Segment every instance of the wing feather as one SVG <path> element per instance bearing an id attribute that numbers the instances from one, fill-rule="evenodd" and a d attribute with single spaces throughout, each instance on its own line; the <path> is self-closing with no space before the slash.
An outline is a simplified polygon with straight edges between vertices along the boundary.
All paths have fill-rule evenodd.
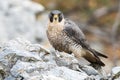
<path id="1" fill-rule="evenodd" d="M 90 51 L 90 53 L 91 51 L 93 55 L 98 58 L 98 56 L 100 56 L 106 58 L 107 58 L 107 56 L 100 53 L 91 48 L 87 42 L 83 33 L 77 25 L 73 22 L 67 19 L 66 20 L 64 30 L 64 31 L 67 35 L 68 36 L 74 41 L 79 44 L 85 49 Z"/>

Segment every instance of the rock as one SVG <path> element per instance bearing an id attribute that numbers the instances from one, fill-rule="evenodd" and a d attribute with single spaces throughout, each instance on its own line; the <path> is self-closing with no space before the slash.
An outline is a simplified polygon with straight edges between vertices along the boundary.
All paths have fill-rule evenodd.
<path id="1" fill-rule="evenodd" d="M 2 67 L 4 70 L 4 72 L 9 71 L 10 71 L 10 67 L 11 69 L 17 62 L 17 61 L 21 60 L 20 61 L 28 62 L 26 61 L 33 62 L 42 61 L 41 57 L 39 56 L 39 52 L 40 50 L 42 54 L 43 49 L 40 49 L 42 48 L 38 45 L 36 46 L 35 44 L 33 45 L 28 41 L 27 41 L 23 39 L 17 38 L 16 40 L 12 40 L 9 42 L 5 43 L 2 47 L 2 49 L 0 53 L 0 63 Z M 34 52 L 32 51 L 31 53 L 31 44 L 33 47 L 34 45 Z M 9 75 L 9 73 L 6 74 Z"/>
<path id="2" fill-rule="evenodd" d="M 1 44 L 0 57 L 0 79 L 3 80 L 97 80 L 106 79 L 98 73 L 100 72 L 96 70 L 92 67 L 88 65 L 81 65 L 73 55 L 66 54 L 62 52 L 63 53 L 57 52 L 51 52 L 39 44 L 33 44 L 25 39 L 21 38 L 17 38 L 13 40 L 9 40 L 11 41 Z M 116 79 L 116 73 L 118 76 L 119 72 L 119 67 L 113 69 L 111 74 L 110 77 L 105 78 L 108 79 L 112 79 L 112 78 Z M 117 79 L 119 79 L 118 77 Z"/>
<path id="3" fill-rule="evenodd" d="M 41 75 L 41 76 L 44 75 L 43 78 L 44 76 L 47 80 L 47 78 L 51 77 L 51 80 L 54 78 L 56 79 L 57 76 L 61 76 L 61 74 L 65 74 L 68 76 L 64 76 L 66 80 L 69 76 L 72 80 L 72 77 L 81 76 L 81 75 L 83 76 L 81 79 L 85 77 L 86 79 L 86 76 L 84 76 L 83 75 L 88 75 L 86 74 L 85 73 L 80 75 L 80 73 L 76 71 L 71 70 L 65 67 L 60 67 L 56 65 L 56 63 L 49 62 L 45 62 L 42 60 L 41 59 L 40 55 L 38 55 L 40 51 L 42 53 L 43 49 L 43 47 L 41 48 L 37 46 L 37 48 L 33 43 L 33 45 L 30 42 L 23 39 L 18 38 L 15 40 L 11 40 L 11 41 L 4 44 L 2 48 L 3 48 L 0 54 L 1 55 L 0 58 L 0 63 L 4 65 L 5 65 L 6 69 L 3 69 L 7 72 L 8 71 L 11 73 L 8 73 L 8 77 L 4 78 L 7 80 L 10 79 L 19 78 L 23 78 L 29 80 L 33 78 L 39 77 L 41 78 L 39 78 L 39 79 L 43 79 L 40 76 L 40 73 L 44 73 L 42 74 Z M 71 71 L 71 73 L 76 72 L 76 75 L 73 76 L 73 74 L 68 74 L 69 71 Z M 53 77 L 49 76 L 46 75 L 54 75 Z M 62 78 L 58 77 L 58 79 L 62 80 L 62 79 Z M 37 49 L 41 49 L 42 49 L 42 50 L 37 51 L 39 50 Z M 31 47 L 32 46 L 32 49 L 29 47 Z M 45 49 L 44 51 L 46 52 Z M 34 76 L 37 75 L 39 76 Z M 32 52 L 30 51 L 32 50 Z M 62 71 L 63 73 L 61 73 Z M 63 77 L 63 80 L 64 80 L 64 79 Z M 48 77 L 45 77 L 46 76 Z"/>
<path id="4" fill-rule="evenodd" d="M 0 42 L 3 41 L 7 41 L 13 39 L 17 37 L 23 37 L 35 43 L 36 42 L 39 40 L 39 42 L 40 42 L 45 39 L 45 34 L 42 34 L 45 32 L 44 25 L 36 19 L 36 14 L 41 12 L 44 11 L 44 7 L 40 4 L 36 3 L 31 0 L 0 0 L 1 5 L 0 6 L 0 33 L 1 31 L 0 38 Z M 36 33 L 40 33 L 39 35 Z"/>
<path id="5" fill-rule="evenodd" d="M 120 67 L 114 67 L 112 70 L 111 74 L 112 78 L 110 79 L 115 80 L 120 80 Z"/>
<path id="6" fill-rule="evenodd" d="M 92 67 L 90 66 L 84 65 L 86 66 L 80 66 L 81 69 L 89 75 L 99 75 L 99 72 Z"/>
<path id="7" fill-rule="evenodd" d="M 80 72 L 72 70 L 71 70 L 65 67 L 57 67 L 55 68 L 54 68 L 49 71 L 48 71 L 47 75 L 52 75 L 60 77 L 66 80 L 76 80 L 74 79 L 79 80 L 83 80 L 87 78 L 88 77 L 87 74 Z M 80 77 L 79 78 L 79 76 L 80 76 Z"/>

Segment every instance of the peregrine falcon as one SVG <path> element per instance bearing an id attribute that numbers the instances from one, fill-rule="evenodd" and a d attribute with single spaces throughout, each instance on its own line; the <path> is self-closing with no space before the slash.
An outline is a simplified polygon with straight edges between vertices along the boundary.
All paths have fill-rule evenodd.
<path id="1" fill-rule="evenodd" d="M 86 60 L 92 64 L 96 64 L 100 66 L 105 66 L 105 64 L 101 61 L 99 57 L 102 57 L 107 58 L 107 56 L 102 54 L 99 52 L 91 48 L 87 42 L 87 39 L 86 41 L 85 36 L 79 27 L 72 21 L 68 19 L 65 19 L 63 13 L 61 11 L 57 10 L 54 10 L 49 13 L 49 21 L 47 31 L 47 36 L 50 43 L 55 49 L 56 50 L 61 51 L 59 52 L 63 52 L 63 51 L 70 54 L 71 53 L 73 53 L 76 58 L 80 59 L 82 57 L 86 59 Z"/>

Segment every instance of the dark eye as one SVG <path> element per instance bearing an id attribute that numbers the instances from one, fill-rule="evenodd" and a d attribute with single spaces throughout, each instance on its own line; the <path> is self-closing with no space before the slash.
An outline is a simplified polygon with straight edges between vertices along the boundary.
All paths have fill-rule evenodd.
<path id="1" fill-rule="evenodd" d="M 50 22 L 53 22 L 53 16 L 54 16 L 51 12 L 49 15 Z"/>
<path id="2" fill-rule="evenodd" d="M 63 15 L 61 14 L 59 14 L 59 22 L 61 22 L 63 18 Z"/>

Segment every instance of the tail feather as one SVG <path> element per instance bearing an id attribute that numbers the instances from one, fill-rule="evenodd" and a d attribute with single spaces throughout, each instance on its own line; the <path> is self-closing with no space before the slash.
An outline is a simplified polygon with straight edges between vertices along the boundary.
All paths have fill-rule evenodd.
<path id="1" fill-rule="evenodd" d="M 105 64 L 99 59 L 97 62 L 98 65 L 105 66 Z"/>
<path id="2" fill-rule="evenodd" d="M 93 53 L 96 57 L 99 56 L 106 58 L 109 58 L 107 56 L 93 49 L 87 44 L 83 43 L 86 44 L 81 46 Z"/>
<path id="3" fill-rule="evenodd" d="M 106 58 L 109 58 L 107 56 L 97 51 L 94 52 L 99 56 Z"/>
<path id="4" fill-rule="evenodd" d="M 109 58 L 107 56 L 93 49 L 89 48 L 88 48 L 90 52 L 91 52 L 96 56 L 100 56 L 105 58 Z"/>
<path id="5" fill-rule="evenodd" d="M 98 56 L 94 55 L 89 51 L 86 51 L 86 55 L 83 56 L 86 60 L 92 64 L 98 65 L 101 66 L 105 66 L 105 65 L 100 59 Z"/>

